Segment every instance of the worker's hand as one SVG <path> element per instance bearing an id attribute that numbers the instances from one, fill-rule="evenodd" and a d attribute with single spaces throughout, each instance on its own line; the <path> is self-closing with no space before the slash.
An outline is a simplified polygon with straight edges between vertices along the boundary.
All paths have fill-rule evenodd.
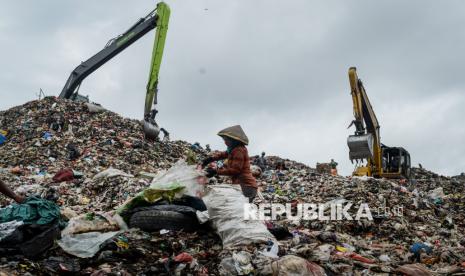
<path id="1" fill-rule="evenodd" d="M 26 198 L 24 196 L 20 195 L 16 195 L 14 198 L 14 199 L 18 204 L 19 202 L 19 204 L 24 202 Z"/>
<path id="2" fill-rule="evenodd" d="M 214 161 L 214 158 L 210 157 L 205 158 L 202 162 L 202 168 L 206 167 L 208 164 Z"/>
<path id="3" fill-rule="evenodd" d="M 217 170 L 209 167 L 205 169 L 206 175 L 206 177 L 210 178 L 216 175 L 217 175 Z"/>

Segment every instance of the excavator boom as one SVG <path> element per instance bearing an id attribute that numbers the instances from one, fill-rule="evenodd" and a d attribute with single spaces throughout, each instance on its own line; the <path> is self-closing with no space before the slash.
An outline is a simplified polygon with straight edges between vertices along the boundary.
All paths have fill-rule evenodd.
<path id="1" fill-rule="evenodd" d="M 355 119 L 353 122 L 356 128 L 355 135 L 349 136 L 348 140 L 349 152 L 349 157 L 351 160 L 366 159 L 372 159 L 374 164 L 378 160 L 381 162 L 379 154 L 380 140 L 379 129 L 380 127 L 377 119 L 362 82 L 358 77 L 355 66 L 349 69 L 349 78 L 354 109 L 354 115 Z"/>
<path id="2" fill-rule="evenodd" d="M 149 77 L 144 108 L 144 131 L 148 139 L 155 139 L 158 137 L 159 129 L 155 121 L 156 110 L 151 107 L 156 104 L 158 79 L 168 26 L 170 14 L 170 10 L 167 4 L 161 2 L 157 4 L 157 8 L 145 17 L 140 19 L 131 27 L 125 32 L 117 37 L 110 40 L 102 50 L 87 60 L 83 62 L 73 70 L 59 96 L 61 98 L 74 100 L 79 98 L 78 90 L 83 80 L 111 59 L 117 55 L 153 29 L 157 27 L 152 55 L 150 72 Z"/>

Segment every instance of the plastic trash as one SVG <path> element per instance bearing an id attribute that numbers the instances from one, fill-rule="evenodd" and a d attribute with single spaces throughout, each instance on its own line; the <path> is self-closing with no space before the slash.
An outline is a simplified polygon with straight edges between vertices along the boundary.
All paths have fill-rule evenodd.
<path id="1" fill-rule="evenodd" d="M 4 144 L 4 142 L 5 144 L 7 140 L 6 136 L 0 133 L 0 145 Z"/>
<path id="2" fill-rule="evenodd" d="M 262 251 L 261 250 L 261 254 L 267 257 L 269 257 L 275 259 L 279 258 L 278 255 L 279 250 L 279 246 L 278 246 L 277 242 L 269 241 L 270 245 Z"/>
<path id="3" fill-rule="evenodd" d="M 53 137 L 53 135 L 49 132 L 45 132 L 42 137 L 45 141 L 51 141 Z"/>
<path id="4" fill-rule="evenodd" d="M 86 215 L 82 215 L 72 218 L 68 223 L 67 227 L 62 231 L 62 235 L 67 235 L 98 231 L 99 232 L 104 232 L 115 231 L 120 230 L 119 223 L 108 214 L 95 214 L 90 218 Z"/>
<path id="5" fill-rule="evenodd" d="M 443 199 L 445 196 L 443 189 L 443 187 L 439 187 L 435 189 L 430 191 L 428 195 L 432 200 Z"/>
<path id="6" fill-rule="evenodd" d="M 254 269 L 251 263 L 251 256 L 248 252 L 242 251 L 237 253 L 233 253 L 232 259 L 234 260 L 234 266 L 238 275 L 247 275 L 251 274 L 254 270 Z"/>
<path id="7" fill-rule="evenodd" d="M 424 265 L 420 264 L 407 264 L 401 266 L 396 269 L 396 272 L 401 273 L 404 275 L 411 276 L 429 276 L 433 275 Z"/>
<path id="8" fill-rule="evenodd" d="M 275 261 L 271 263 L 271 267 L 272 275 L 289 276 L 325 276 L 326 274 L 323 268 L 316 264 L 317 263 L 310 262 L 300 257 L 292 255 L 286 255 Z"/>
<path id="9" fill-rule="evenodd" d="M 11 222 L 1 223 L 0 226 L 0 242 L 4 239 L 8 237 L 20 226 L 24 224 L 22 221 L 9 221 Z"/>
<path id="10" fill-rule="evenodd" d="M 67 253 L 81 258 L 89 258 L 94 256 L 100 249 L 103 243 L 117 235 L 120 231 L 115 231 L 106 233 L 96 232 L 91 232 L 73 235 L 63 235 L 61 240 L 57 241 L 58 245 Z"/>
<path id="11" fill-rule="evenodd" d="M 333 245 L 329 244 L 323 244 L 317 248 L 318 250 L 314 252 L 315 255 L 319 261 L 328 261 L 332 252 L 335 248 Z"/>
<path id="12" fill-rule="evenodd" d="M 109 178 L 117 176 L 131 177 L 131 178 L 135 176 L 128 174 L 120 170 L 113 168 L 109 168 L 97 174 L 92 178 L 95 180 L 97 180 L 103 178 Z"/>
<path id="13" fill-rule="evenodd" d="M 166 198 L 171 201 L 175 198 L 180 198 L 184 195 L 199 197 L 204 194 L 204 184 L 205 178 L 196 168 L 196 166 L 187 165 L 184 160 L 180 160 L 168 170 L 160 172 L 152 181 L 149 187 L 140 192 L 134 197 L 128 200 L 117 209 L 117 213 L 121 214 L 125 212 L 141 205 L 147 205 L 144 203 L 154 203 L 163 198 Z"/>
<path id="14" fill-rule="evenodd" d="M 183 187 L 182 194 L 197 197 L 202 197 L 204 193 L 204 184 L 206 183 L 206 179 L 204 175 L 199 171 L 195 165 L 188 165 L 184 160 L 180 160 L 172 166 L 169 170 L 160 172 L 152 181 L 150 188 L 157 189 L 161 190 L 166 188 L 170 188 L 172 183 L 179 183 Z"/>
<path id="15" fill-rule="evenodd" d="M 63 169 L 59 171 L 58 171 L 53 178 L 54 183 L 58 183 L 66 181 L 70 181 L 74 180 L 74 173 L 72 169 Z"/>
<path id="16" fill-rule="evenodd" d="M 419 261 L 420 261 L 421 253 L 424 252 L 428 254 L 432 252 L 432 247 L 423 243 L 421 243 L 417 242 L 419 243 L 414 243 L 410 248 L 410 252 L 412 252 L 413 253 L 416 260 Z"/>
<path id="17" fill-rule="evenodd" d="M 375 263 L 375 261 L 371 259 L 364 257 L 356 253 L 352 252 L 344 254 L 354 260 L 369 264 L 371 264 Z"/>
<path id="18" fill-rule="evenodd" d="M 387 255 L 385 254 L 383 254 L 378 257 L 381 262 L 385 262 L 387 263 L 391 262 L 391 258 Z"/>
<path id="19" fill-rule="evenodd" d="M 208 210 L 206 211 L 198 211 L 197 209 L 196 214 L 197 220 L 198 220 L 200 224 L 202 224 L 206 222 L 210 219 L 208 212 Z"/>
<path id="20" fill-rule="evenodd" d="M 174 257 L 174 261 L 179 262 L 188 263 L 192 262 L 194 258 L 189 254 L 185 252 L 183 252 Z"/>

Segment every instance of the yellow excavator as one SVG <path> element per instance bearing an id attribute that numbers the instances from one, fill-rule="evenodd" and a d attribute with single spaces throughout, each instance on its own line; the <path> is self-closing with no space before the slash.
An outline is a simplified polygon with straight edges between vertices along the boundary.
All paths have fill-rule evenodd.
<path id="1" fill-rule="evenodd" d="M 409 179 L 411 171 L 410 169 L 411 165 L 410 155 L 407 150 L 401 147 L 389 147 L 381 143 L 380 136 L 380 126 L 377 119 L 362 82 L 358 77 L 355 66 L 349 69 L 349 78 L 353 103 L 353 110 L 355 118 L 349 126 L 355 125 L 355 134 L 348 137 L 349 157 L 352 162 L 355 160 L 356 164 L 353 175 L 358 176 L 370 176 L 380 178 L 405 178 Z"/>

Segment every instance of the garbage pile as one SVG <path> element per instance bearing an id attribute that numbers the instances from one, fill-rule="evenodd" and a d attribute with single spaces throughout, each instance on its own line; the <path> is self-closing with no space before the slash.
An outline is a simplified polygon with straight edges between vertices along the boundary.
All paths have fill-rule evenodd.
<path id="1" fill-rule="evenodd" d="M 159 170 L 168 168 L 185 155 L 190 145 L 182 141 L 158 143 L 145 140 L 140 121 L 127 119 L 109 111 L 96 112 L 89 109 L 88 104 L 61 100 L 51 97 L 39 101 L 34 101 L 0 112 L 0 127 L 6 134 L 6 141 L 0 148 L 0 168 L 4 181 L 13 184 L 18 191 L 27 193 L 42 194 L 45 189 L 54 188 L 60 195 L 60 199 L 65 206 L 87 205 L 92 201 L 92 208 L 99 210 L 109 210 L 148 183 L 143 179 L 136 179 L 132 177 L 154 174 Z M 108 168 L 120 170 L 120 174 L 108 180 L 107 177 L 93 177 Z"/>
<path id="2" fill-rule="evenodd" d="M 266 156 L 257 175 L 260 192 L 253 204 L 288 204 L 290 209 L 282 210 L 274 220 L 243 222 L 233 210 L 241 207 L 241 191 L 229 186 L 226 178 L 211 179 L 205 188 L 211 192 L 205 196 L 196 187 L 205 182 L 190 164 L 197 162 L 208 153 L 200 145 L 179 141 L 145 141 L 141 122 L 123 118 L 112 112 L 91 107 L 87 104 L 51 98 L 47 98 L 0 112 L 0 178 L 18 193 L 56 203 L 67 224 L 51 248 L 39 256 L 24 257 L 21 252 L 0 255 L 0 275 L 56 275 L 65 273 L 87 275 L 366 275 L 378 274 L 421 275 L 463 273 L 465 269 L 465 176 L 445 177 L 423 169 L 413 168 L 411 181 L 336 176 L 320 172 L 304 164 L 274 156 Z M 318 209 L 305 218 L 303 210 L 307 203 Z M 189 182 L 189 194 L 173 199 Z M 350 208 L 339 218 L 337 212 L 351 204 Z M 0 196 L 0 205 L 7 206 L 10 201 Z M 188 171 L 179 176 L 171 174 L 179 169 Z M 5 229 L 0 225 L 0 243 Z M 3 226 L 18 227 L 15 222 Z M 154 215 L 164 215 L 150 222 Z M 258 156 L 250 159 L 254 164 Z M 175 230 L 182 223 L 182 230 Z"/>
<path id="3" fill-rule="evenodd" d="M 363 177 L 345 177 L 322 174 L 297 167 L 288 166 L 286 170 L 268 169 L 261 177 L 262 199 L 256 199 L 256 203 L 290 203 L 295 207 L 289 215 L 286 210 L 279 220 L 269 222 L 269 228 L 279 233 L 285 239 L 279 241 L 279 255 L 296 255 L 321 266 L 328 273 L 352 275 L 352 273 L 404 273 L 408 275 L 417 275 L 434 272 L 449 273 L 465 271 L 465 197 L 465 181 L 439 175 L 423 169 L 413 168 L 413 177 L 411 181 L 378 179 Z M 305 203 L 324 204 L 323 220 L 299 218 L 296 206 Z M 349 203 L 353 204 L 349 212 L 353 220 L 343 218 L 338 220 L 331 207 L 339 204 L 344 207 Z M 361 204 L 367 204 L 373 219 L 354 219 Z"/>

